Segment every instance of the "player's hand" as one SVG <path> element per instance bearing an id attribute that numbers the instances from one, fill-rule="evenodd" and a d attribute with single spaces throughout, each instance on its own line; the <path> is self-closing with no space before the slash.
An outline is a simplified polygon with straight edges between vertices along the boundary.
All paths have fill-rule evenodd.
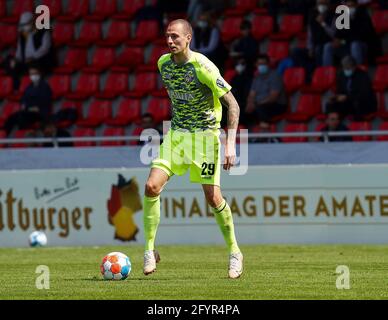
<path id="1" fill-rule="evenodd" d="M 227 143 L 226 142 L 225 153 L 225 162 L 223 165 L 224 170 L 230 170 L 231 167 L 234 166 L 236 155 L 235 145 L 230 145 Z"/>

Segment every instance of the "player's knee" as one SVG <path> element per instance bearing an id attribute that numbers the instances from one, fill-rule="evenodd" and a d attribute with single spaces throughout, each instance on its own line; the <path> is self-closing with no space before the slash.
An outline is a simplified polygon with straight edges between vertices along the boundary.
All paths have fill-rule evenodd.
<path id="1" fill-rule="evenodd" d="M 149 197 L 154 197 L 159 195 L 161 191 L 161 187 L 153 181 L 152 180 L 148 180 L 145 186 L 145 195 Z"/>

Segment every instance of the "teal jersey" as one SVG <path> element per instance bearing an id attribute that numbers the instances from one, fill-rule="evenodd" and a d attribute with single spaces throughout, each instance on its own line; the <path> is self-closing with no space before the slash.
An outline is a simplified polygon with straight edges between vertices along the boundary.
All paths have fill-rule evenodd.
<path id="1" fill-rule="evenodd" d="M 231 86 L 222 78 L 218 69 L 207 57 L 197 52 L 192 52 L 190 59 L 184 64 L 179 65 L 174 62 L 170 53 L 162 55 L 158 61 L 158 67 L 161 74 L 162 80 L 167 90 L 172 103 L 172 120 L 171 127 L 173 130 L 184 129 L 193 132 L 199 130 L 214 129 L 219 128 L 222 115 L 222 107 L 219 98 L 231 90 Z"/>

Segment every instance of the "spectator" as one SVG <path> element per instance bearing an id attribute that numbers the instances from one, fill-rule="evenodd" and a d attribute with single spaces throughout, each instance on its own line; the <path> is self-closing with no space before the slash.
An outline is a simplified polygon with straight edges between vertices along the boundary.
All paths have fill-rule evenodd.
<path id="1" fill-rule="evenodd" d="M 317 66 L 321 66 L 323 62 L 322 59 L 324 46 L 328 43 L 331 43 L 334 37 L 336 31 L 335 26 L 335 21 L 334 12 L 330 8 L 328 0 L 317 0 L 315 9 L 311 13 L 308 24 L 308 37 L 307 46 L 310 58 L 314 58 Z"/>
<path id="2" fill-rule="evenodd" d="M 161 135 L 161 131 L 156 126 L 154 118 L 152 114 L 150 113 L 144 113 L 141 118 L 141 122 L 140 127 L 136 128 L 134 132 L 135 132 L 134 135 L 138 135 L 140 136 L 143 130 L 150 129 L 152 129 L 157 130 Z M 149 143 L 151 140 L 151 136 L 149 140 L 150 141 L 142 141 L 140 140 L 136 143 L 139 145 L 143 145 Z"/>
<path id="3" fill-rule="evenodd" d="M 342 122 L 341 116 L 338 112 L 334 111 L 332 111 L 327 113 L 326 124 L 321 130 L 321 132 L 331 132 L 348 131 L 348 128 Z M 327 136 L 327 141 L 333 142 L 346 141 L 352 141 L 352 137 L 350 136 Z M 320 140 L 323 141 L 325 140 L 324 137 L 321 137 Z"/>
<path id="4" fill-rule="evenodd" d="M 39 122 L 46 121 L 50 115 L 52 103 L 52 91 L 48 83 L 43 78 L 39 68 L 35 66 L 30 66 L 29 70 L 29 74 L 31 81 L 31 83 L 24 92 L 21 100 L 22 110 L 11 115 L 5 123 L 4 127 L 8 135 L 16 124 L 21 129 L 25 129 L 33 125 L 34 123 Z"/>
<path id="5" fill-rule="evenodd" d="M 247 63 L 249 68 L 253 67 L 253 65 L 258 53 L 259 45 L 258 41 L 253 37 L 252 32 L 252 27 L 251 22 L 247 20 L 243 20 L 240 26 L 241 37 L 237 39 L 232 43 L 231 47 L 230 56 L 233 58 L 244 58 Z"/>
<path id="6" fill-rule="evenodd" d="M 240 123 L 245 124 L 243 125 L 248 125 L 248 115 L 246 114 L 246 110 L 247 100 L 252 81 L 253 76 L 252 71 L 248 66 L 246 61 L 244 58 L 240 58 L 237 62 L 235 69 L 236 73 L 231 80 L 232 92 L 236 99 L 240 107 Z M 222 118 L 226 119 L 226 116 Z"/>
<path id="7" fill-rule="evenodd" d="M 260 55 L 257 60 L 257 66 L 258 74 L 253 81 L 248 98 L 246 113 L 253 116 L 260 121 L 270 121 L 275 116 L 286 112 L 287 108 L 287 100 L 282 80 L 279 74 L 275 71 L 270 69 L 269 64 L 269 59 L 268 55 Z"/>
<path id="8" fill-rule="evenodd" d="M 55 64 L 55 57 L 52 45 L 51 36 L 49 30 L 44 29 L 40 30 L 36 29 L 32 12 L 24 12 L 21 16 L 19 22 L 19 34 L 17 42 L 16 58 L 10 58 L 7 66 L 6 67 L 8 73 L 13 77 L 14 85 L 14 89 L 18 89 L 21 75 L 26 74 L 30 65 L 34 65 L 47 72 L 51 71 Z"/>
<path id="9" fill-rule="evenodd" d="M 348 0 L 343 3 L 349 7 L 350 17 L 350 29 L 336 29 L 333 40 L 331 42 L 324 45 L 323 58 L 323 65 L 328 66 L 337 64 L 336 60 L 340 59 L 349 54 L 353 56 L 358 64 L 362 64 L 366 62 L 368 50 L 368 46 L 370 43 L 371 48 L 377 55 L 379 51 L 377 37 L 370 16 L 364 7 L 359 7 L 356 0 Z"/>
<path id="10" fill-rule="evenodd" d="M 357 68 L 355 59 L 349 55 L 342 59 L 342 65 L 343 69 L 340 73 L 337 78 L 336 95 L 331 97 L 326 109 L 328 111 L 338 111 L 342 116 L 350 114 L 354 115 L 356 119 L 360 118 L 364 115 L 372 113 L 377 110 L 377 100 L 372 87 L 371 81 L 367 72 Z"/>
<path id="11" fill-rule="evenodd" d="M 54 122 L 49 121 L 44 124 L 42 130 L 44 139 L 45 138 L 51 138 L 55 139 L 60 138 L 69 138 L 71 137 L 70 133 L 66 130 L 65 129 L 57 128 Z M 70 142 L 58 142 L 58 146 L 61 147 L 72 147 L 74 143 Z M 55 147 L 54 142 L 48 142 L 43 144 L 43 147 Z"/>
<path id="12" fill-rule="evenodd" d="M 193 31 L 193 38 L 191 43 L 192 47 L 191 49 L 198 52 L 202 53 L 215 63 L 218 68 L 219 68 L 222 72 L 226 56 L 226 52 L 220 37 L 220 32 L 213 22 L 211 18 L 209 13 L 202 13 Z"/>
<path id="13" fill-rule="evenodd" d="M 259 138 L 253 138 L 249 139 L 249 142 L 256 143 L 279 143 L 280 141 L 278 138 L 274 137 L 261 137 Z M 271 124 L 268 122 L 264 121 L 260 121 L 258 125 L 259 133 L 271 133 Z"/>

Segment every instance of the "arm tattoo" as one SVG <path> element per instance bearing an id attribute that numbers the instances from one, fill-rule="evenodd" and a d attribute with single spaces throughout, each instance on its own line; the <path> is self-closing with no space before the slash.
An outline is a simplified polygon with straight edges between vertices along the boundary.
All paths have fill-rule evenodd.
<path id="1" fill-rule="evenodd" d="M 238 104 L 235 98 L 231 92 L 230 91 L 224 95 L 220 98 L 221 103 L 226 107 L 227 107 L 228 111 L 227 113 L 228 117 L 227 125 L 228 129 L 233 129 L 237 130 L 239 119 L 240 109 Z"/>

